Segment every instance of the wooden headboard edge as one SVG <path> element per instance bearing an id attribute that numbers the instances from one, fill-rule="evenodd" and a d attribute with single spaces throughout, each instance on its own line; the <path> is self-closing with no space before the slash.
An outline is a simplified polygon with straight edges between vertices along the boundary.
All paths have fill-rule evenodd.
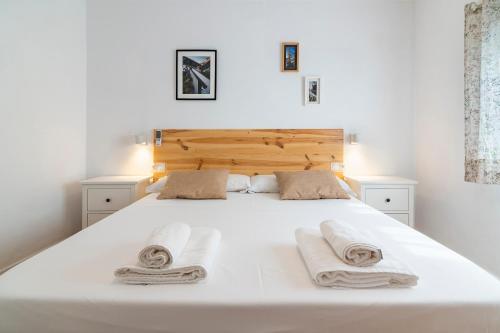
<path id="1" fill-rule="evenodd" d="M 275 171 L 286 170 L 331 169 L 331 163 L 343 164 L 343 156 L 344 134 L 343 129 L 162 129 L 162 142 L 160 147 L 153 142 L 153 157 L 154 163 L 166 163 L 166 172 L 154 172 L 154 178 L 156 179 L 173 170 L 190 170 L 208 168 L 227 168 L 233 173 L 239 173 L 251 175 L 258 174 L 270 174 Z M 341 175 L 341 171 L 335 172 Z"/>

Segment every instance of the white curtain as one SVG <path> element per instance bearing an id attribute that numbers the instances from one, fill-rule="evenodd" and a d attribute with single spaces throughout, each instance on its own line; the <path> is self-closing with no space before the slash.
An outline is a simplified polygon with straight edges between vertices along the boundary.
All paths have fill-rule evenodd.
<path id="1" fill-rule="evenodd" d="M 481 4 L 472 3 L 465 6 L 465 181 L 470 182 L 490 184 L 500 184 L 500 0 L 483 0 Z"/>

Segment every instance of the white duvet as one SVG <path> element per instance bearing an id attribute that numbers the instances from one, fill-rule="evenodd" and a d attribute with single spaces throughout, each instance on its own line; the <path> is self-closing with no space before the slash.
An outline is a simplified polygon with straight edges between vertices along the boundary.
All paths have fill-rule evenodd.
<path id="1" fill-rule="evenodd" d="M 152 194 L 17 266 L 0 277 L 0 332 L 197 332 L 410 332 L 500 332 L 500 284 L 498 280 L 468 260 L 412 229 L 355 200 L 280 201 L 277 194 L 250 194 L 228 193 L 228 200 L 155 200 L 156 194 Z M 332 218 L 350 221 L 357 227 L 369 229 L 392 252 L 396 252 L 419 277 L 419 285 L 408 289 L 339 290 L 315 286 L 297 250 L 293 231 L 298 227 L 318 227 L 320 222 Z M 154 228 L 164 225 L 166 221 L 184 222 L 192 226 L 205 226 L 218 228 L 223 235 L 218 254 L 207 279 L 195 285 L 159 285 L 139 286 L 116 283 L 113 272 L 121 263 L 135 257 Z"/>

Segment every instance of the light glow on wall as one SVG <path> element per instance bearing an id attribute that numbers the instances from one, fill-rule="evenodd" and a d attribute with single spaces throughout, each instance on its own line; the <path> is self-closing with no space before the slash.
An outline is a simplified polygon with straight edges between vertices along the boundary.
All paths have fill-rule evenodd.
<path id="1" fill-rule="evenodd" d="M 147 175 L 152 174 L 153 157 L 152 150 L 152 146 L 150 145 L 135 144 L 130 146 L 130 150 L 129 157 L 124 166 L 122 172 L 124 174 Z"/>
<path id="2" fill-rule="evenodd" d="M 349 144 L 344 146 L 344 175 L 373 175 L 375 171 L 367 159 L 367 149 L 366 145 L 362 144 L 358 143 L 353 145 Z"/>

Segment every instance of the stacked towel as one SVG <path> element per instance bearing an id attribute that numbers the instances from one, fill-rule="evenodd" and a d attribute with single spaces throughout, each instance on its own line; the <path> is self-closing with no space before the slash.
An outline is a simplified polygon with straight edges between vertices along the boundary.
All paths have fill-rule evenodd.
<path id="1" fill-rule="evenodd" d="M 139 264 L 146 268 L 164 268 L 174 262 L 180 255 L 184 249 L 190 237 L 191 229 L 188 225 L 181 223 L 174 223 L 154 230 L 144 249 L 139 254 Z"/>
<path id="2" fill-rule="evenodd" d="M 149 268 L 133 265 L 125 266 L 120 268 L 115 271 L 115 275 L 119 281 L 129 284 L 161 284 L 184 283 L 194 283 L 206 278 L 209 270 L 215 257 L 217 249 L 220 243 L 221 235 L 218 230 L 210 228 L 200 228 L 191 228 L 190 237 L 181 254 L 168 266 L 164 268 Z"/>
<path id="3" fill-rule="evenodd" d="M 365 288 L 388 287 L 408 287 L 416 285 L 418 278 L 404 265 L 392 257 L 389 253 L 385 252 L 384 259 L 375 265 L 368 267 L 359 267 L 345 264 L 332 250 L 329 244 L 322 236 L 319 230 L 301 228 L 296 230 L 295 234 L 298 245 L 300 251 L 312 278 L 318 285 L 341 288 Z"/>
<path id="4" fill-rule="evenodd" d="M 322 234 L 339 258 L 346 264 L 361 267 L 370 266 L 379 262 L 382 258 L 382 250 L 375 245 L 376 240 L 372 239 L 366 234 L 361 231 L 354 228 L 348 223 L 338 220 L 329 220 L 321 223 L 320 228 Z"/>

